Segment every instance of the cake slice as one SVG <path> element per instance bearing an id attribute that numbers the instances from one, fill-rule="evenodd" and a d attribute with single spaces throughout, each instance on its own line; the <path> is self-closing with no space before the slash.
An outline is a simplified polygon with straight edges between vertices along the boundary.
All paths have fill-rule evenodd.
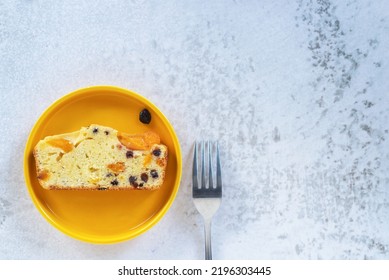
<path id="1" fill-rule="evenodd" d="M 151 190 L 160 188 L 164 181 L 168 154 L 168 148 L 160 142 L 159 135 L 151 131 L 140 134 L 129 134 L 120 132 L 110 127 L 93 124 L 87 127 L 82 127 L 79 131 L 46 137 L 38 142 L 33 151 L 36 164 L 37 177 L 42 187 L 46 189 L 70 189 L 79 190 L 83 189 L 114 190 L 134 189 Z"/>

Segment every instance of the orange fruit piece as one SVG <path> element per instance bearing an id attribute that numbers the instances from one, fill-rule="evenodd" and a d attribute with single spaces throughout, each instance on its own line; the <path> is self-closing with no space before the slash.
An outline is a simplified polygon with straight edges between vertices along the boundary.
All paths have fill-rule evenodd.
<path id="1" fill-rule="evenodd" d="M 123 145 L 127 148 L 129 149 L 138 150 L 145 150 L 147 149 L 147 145 L 143 138 L 144 137 L 138 136 L 140 135 L 129 134 L 118 132 L 118 139 L 121 143 Z"/>
<path id="2" fill-rule="evenodd" d="M 130 134 L 119 132 L 118 133 L 118 139 L 126 148 L 136 150 L 146 150 L 150 148 L 153 144 L 158 144 L 160 143 L 160 139 L 159 135 L 151 131 L 148 131 L 142 134 Z"/>
<path id="3" fill-rule="evenodd" d="M 73 150 L 74 146 L 70 141 L 62 138 L 58 138 L 60 139 L 52 139 L 46 142 L 50 145 L 61 149 L 66 153 L 69 152 Z"/>
<path id="4" fill-rule="evenodd" d="M 116 163 L 108 164 L 108 166 L 107 167 L 115 173 L 119 173 L 124 171 L 125 169 L 125 164 L 122 162 L 118 162 Z"/>
<path id="5" fill-rule="evenodd" d="M 143 134 L 143 137 L 145 141 L 149 146 L 150 147 L 155 144 L 160 144 L 160 139 L 159 135 L 154 132 L 150 131 L 148 131 Z"/>

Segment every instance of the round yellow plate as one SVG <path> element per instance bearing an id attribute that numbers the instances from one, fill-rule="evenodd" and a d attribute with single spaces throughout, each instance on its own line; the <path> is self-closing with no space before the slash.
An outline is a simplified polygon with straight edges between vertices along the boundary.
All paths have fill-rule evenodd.
<path id="1" fill-rule="evenodd" d="M 29 192 L 36 206 L 42 215 L 53 225 L 64 233 L 81 240 L 96 243 L 112 243 L 127 240 L 142 234 L 158 222 L 167 211 L 174 199 L 179 187 L 182 170 L 182 163 L 180 147 L 177 137 L 172 127 L 166 118 L 155 105 L 143 97 L 126 89 L 110 86 L 96 86 L 78 90 L 63 97 L 50 106 L 42 115 L 33 128 L 26 145 L 24 157 L 24 170 L 26 182 Z M 35 162 L 32 152 L 37 142 L 46 136 L 75 131 L 90 124 L 98 124 L 111 127 L 123 132 L 136 133 L 152 130 L 160 135 L 162 143 L 168 147 L 169 155 L 165 181 L 162 187 L 155 191 L 84 191 L 46 190 L 41 187 L 36 177 Z M 139 122 L 139 113 L 144 108 L 148 109 L 152 116 L 152 122 L 147 125 Z"/>

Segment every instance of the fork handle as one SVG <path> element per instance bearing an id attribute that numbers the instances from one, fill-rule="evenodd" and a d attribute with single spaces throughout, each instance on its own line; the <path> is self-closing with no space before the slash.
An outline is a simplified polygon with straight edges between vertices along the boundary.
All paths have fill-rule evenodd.
<path id="1" fill-rule="evenodd" d="M 208 220 L 204 220 L 205 238 L 205 259 L 208 260 L 212 260 L 212 254 L 211 237 L 211 219 L 206 219 Z"/>

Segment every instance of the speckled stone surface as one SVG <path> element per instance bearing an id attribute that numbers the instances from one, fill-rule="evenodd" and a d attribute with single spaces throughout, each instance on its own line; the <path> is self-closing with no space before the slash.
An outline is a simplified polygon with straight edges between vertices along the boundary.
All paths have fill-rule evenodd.
<path id="1" fill-rule="evenodd" d="M 214 221 L 213 255 L 218 259 L 389 259 L 389 3 L 383 0 L 311 1 L 124 1 L 30 1 L 0 1 L 0 121 L 2 133 L 0 140 L 0 259 L 203 259 L 203 226 L 192 202 L 190 187 L 193 141 L 200 138 L 220 139 L 224 174 L 224 201 Z M 164 218 L 148 232 L 133 240 L 113 245 L 93 245 L 70 238 L 49 225 L 34 207 L 26 189 L 23 176 L 23 150 L 30 130 L 41 113 L 54 101 L 65 94 L 81 87 L 98 84 L 111 84 L 135 90 L 156 104 L 172 123 L 181 142 L 183 157 L 183 178 L 177 198 Z"/>

